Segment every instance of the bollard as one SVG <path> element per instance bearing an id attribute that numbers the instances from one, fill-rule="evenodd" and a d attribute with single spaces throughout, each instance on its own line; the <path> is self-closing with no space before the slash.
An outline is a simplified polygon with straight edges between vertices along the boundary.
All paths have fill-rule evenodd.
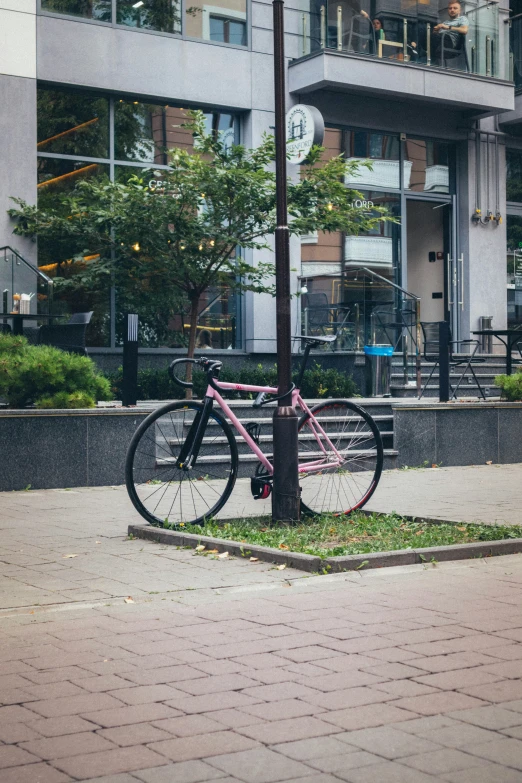
<path id="1" fill-rule="evenodd" d="M 448 321 L 439 321 L 439 402 L 448 402 L 450 389 L 449 369 L 449 353 L 450 333 Z"/>
<path id="2" fill-rule="evenodd" d="M 124 328 L 123 359 L 122 402 L 122 406 L 129 406 L 136 405 L 137 401 L 137 382 L 138 360 L 138 315 L 129 313 L 125 315 Z"/>

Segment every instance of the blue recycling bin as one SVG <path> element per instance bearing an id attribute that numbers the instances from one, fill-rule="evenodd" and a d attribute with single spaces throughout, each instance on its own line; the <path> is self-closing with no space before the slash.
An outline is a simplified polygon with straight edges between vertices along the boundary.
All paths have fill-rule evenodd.
<path id="1" fill-rule="evenodd" d="M 383 396 L 386 397 L 390 396 L 391 365 L 394 347 L 390 345 L 368 345 L 364 346 L 365 360 L 366 392 L 366 396 L 373 397 Z"/>

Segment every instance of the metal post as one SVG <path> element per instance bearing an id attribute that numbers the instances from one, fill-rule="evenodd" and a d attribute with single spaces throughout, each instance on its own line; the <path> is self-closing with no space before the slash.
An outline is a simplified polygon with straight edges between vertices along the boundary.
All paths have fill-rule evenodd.
<path id="1" fill-rule="evenodd" d="M 138 360 L 138 315 L 129 313 L 125 315 L 124 326 L 123 359 L 122 398 L 122 406 L 128 406 L 137 405 L 137 382 Z"/>
<path id="2" fill-rule="evenodd" d="M 291 312 L 289 232 L 287 217 L 286 131 L 285 104 L 284 12 L 284 0 L 273 0 L 274 46 L 275 128 L 276 164 L 276 193 L 277 227 L 275 233 L 277 361 L 279 394 L 286 395 L 279 399 L 273 419 L 274 474 L 273 478 L 272 517 L 274 522 L 297 521 L 300 517 L 300 491 L 298 469 L 298 440 L 297 431 L 298 419 L 289 392 L 291 385 Z"/>
<path id="3" fill-rule="evenodd" d="M 342 33 L 343 19 L 342 6 L 337 6 L 337 50 L 341 51 L 343 48 L 343 31 Z"/>
<path id="4" fill-rule="evenodd" d="M 450 386 L 449 377 L 449 325 L 447 321 L 439 321 L 439 402 L 449 402 L 449 397 Z"/>
<path id="5" fill-rule="evenodd" d="M 427 65 L 430 66 L 431 64 L 431 25 L 428 23 L 426 27 L 427 34 L 426 43 L 426 49 Z"/>
<path id="6" fill-rule="evenodd" d="M 326 48 L 326 10 L 324 5 L 322 5 L 320 11 L 320 29 L 321 47 L 322 49 Z"/>
<path id="7" fill-rule="evenodd" d="M 420 349 L 421 341 L 420 310 L 420 299 L 415 300 L 415 317 L 416 325 L 415 323 L 416 343 L 416 373 L 417 395 L 420 398 L 422 391 L 422 371 L 421 348 Z"/>

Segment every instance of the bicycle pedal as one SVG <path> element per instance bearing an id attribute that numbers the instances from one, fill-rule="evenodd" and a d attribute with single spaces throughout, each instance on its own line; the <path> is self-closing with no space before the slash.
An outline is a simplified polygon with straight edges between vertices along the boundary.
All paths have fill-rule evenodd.
<path id="1" fill-rule="evenodd" d="M 254 442 L 258 445 L 260 440 L 261 430 L 261 425 L 255 422 L 250 422 L 245 424 L 245 428 L 248 433 Z"/>
<path id="2" fill-rule="evenodd" d="M 251 491 L 254 499 L 267 499 L 270 495 L 272 491 L 272 482 L 271 478 L 255 477 L 251 477 Z"/>

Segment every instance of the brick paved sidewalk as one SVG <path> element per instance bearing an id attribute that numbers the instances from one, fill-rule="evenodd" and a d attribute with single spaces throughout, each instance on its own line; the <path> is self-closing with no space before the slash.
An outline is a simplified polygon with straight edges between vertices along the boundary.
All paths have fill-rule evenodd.
<path id="1" fill-rule="evenodd" d="M 74 779 L 113 783 L 195 783 L 212 780 L 224 783 L 371 783 L 426 783 L 439 780 L 457 783 L 513 783 L 522 780 L 522 556 L 512 556 L 493 560 L 300 579 L 283 586 L 224 594 L 185 592 L 175 600 L 156 597 L 130 604 L 119 601 L 80 610 L 51 607 L 2 616 L 0 629 L 0 778 L 3 783 L 65 783 Z"/>
<path id="2" fill-rule="evenodd" d="M 0 505 L 1 554 L 0 597 L 0 783 L 65 783 L 74 780 L 120 783 L 197 783 L 213 779 L 225 783 L 423 783 L 436 780 L 451 783 L 521 783 L 522 775 L 522 556 L 311 577 L 290 569 L 279 571 L 268 564 L 206 558 L 188 551 L 125 538 L 127 523 L 137 520 L 122 489 L 97 489 L 3 493 Z M 480 513 L 488 515 L 497 485 L 505 491 L 503 514 L 516 522 L 518 486 L 512 485 L 521 466 L 394 472 L 386 491 L 404 494 L 407 485 L 434 501 L 435 491 L 454 498 L 453 507 L 473 514 L 473 480 L 484 501 Z M 490 499 L 479 486 L 489 483 Z"/>

